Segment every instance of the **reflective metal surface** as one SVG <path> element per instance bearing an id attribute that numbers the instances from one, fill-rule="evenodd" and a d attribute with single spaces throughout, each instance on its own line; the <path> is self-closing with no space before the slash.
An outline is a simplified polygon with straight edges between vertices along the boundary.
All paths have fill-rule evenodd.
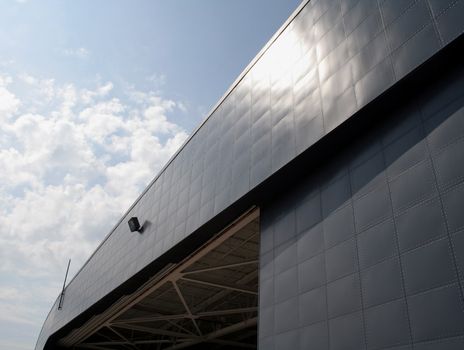
<path id="1" fill-rule="evenodd" d="M 42 349 L 49 336 L 55 332 L 169 249 L 221 212 L 327 134 L 462 33 L 464 26 L 464 1 L 442 0 L 399 1 L 395 0 L 371 1 L 316 0 L 303 3 L 280 32 L 247 70 L 202 125 L 147 189 L 68 286 L 62 310 L 58 311 L 54 304 L 40 335 L 36 349 Z M 143 235 L 128 235 L 127 220 L 136 215 L 142 223 L 149 223 Z"/>
<path id="2" fill-rule="evenodd" d="M 330 350 L 365 349 L 442 349 L 455 350 L 464 348 L 464 141 L 464 67 L 452 72 L 448 78 L 421 87 L 415 98 L 384 111 L 377 105 L 368 116 L 375 116 L 381 120 L 374 130 L 362 133 L 324 166 L 317 169 L 300 184 L 288 185 L 288 193 L 261 207 L 262 225 L 260 271 L 259 350 L 307 349 Z"/>

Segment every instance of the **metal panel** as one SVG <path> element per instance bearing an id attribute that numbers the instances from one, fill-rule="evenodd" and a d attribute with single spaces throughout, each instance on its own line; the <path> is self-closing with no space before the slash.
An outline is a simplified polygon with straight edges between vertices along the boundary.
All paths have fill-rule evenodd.
<path id="1" fill-rule="evenodd" d="M 36 347 L 42 349 L 48 337 L 178 243 L 311 146 L 396 82 L 461 34 L 464 28 L 464 0 L 372 1 L 313 0 L 304 2 L 238 79 L 206 120 L 133 205 L 67 287 L 63 309 L 58 312 L 54 306 L 44 325 Z M 411 147 L 421 130 L 413 130 L 409 134 L 385 147 L 384 156 L 388 164 L 385 169 L 390 179 L 408 169 L 412 163 L 420 161 L 426 153 L 425 141 Z M 442 187 L 458 180 L 460 169 L 451 170 L 446 166 L 458 156 L 450 150 L 447 156 L 434 155 L 434 165 Z M 126 222 L 130 216 L 136 216 L 147 225 L 143 235 L 129 235 Z M 323 209 L 340 205 L 338 196 L 323 192 Z M 461 225 L 461 218 L 450 209 L 450 225 Z M 445 206 L 460 199 L 444 193 Z M 442 136 L 437 134 L 431 144 L 440 144 Z M 406 180 L 398 179 L 398 186 Z M 430 196 L 436 195 L 428 188 Z M 369 218 L 363 218 L 369 226 Z"/>
<path id="2" fill-rule="evenodd" d="M 434 86 L 427 86 L 413 98 L 387 110 L 381 110 L 381 104 L 374 105 L 364 117 L 379 116 L 383 121 L 376 124 L 376 129 L 364 134 L 350 130 L 360 138 L 344 146 L 340 154 L 317 167 L 298 185 L 288 184 L 287 192 L 262 207 L 262 241 L 267 243 L 261 246 L 261 286 L 274 286 L 274 295 L 267 291 L 265 302 L 260 309 L 260 321 L 265 323 L 265 332 L 259 333 L 259 349 L 270 349 L 291 331 L 297 341 L 292 349 L 307 349 L 313 346 L 318 349 L 456 349 L 464 347 L 464 222 L 462 211 L 464 204 L 464 171 L 463 167 L 464 143 L 464 71 L 456 69 L 451 77 L 433 82 Z M 297 248 L 297 265 L 292 264 L 285 271 L 277 262 L 280 256 L 295 254 L 294 244 Z M 294 322 L 283 328 L 280 320 L 290 321 L 291 317 L 300 319 L 298 326 Z M 289 238 L 288 231 L 296 227 L 296 232 Z M 296 293 L 292 282 L 299 286 Z M 261 291 L 261 303 L 265 294 Z"/>

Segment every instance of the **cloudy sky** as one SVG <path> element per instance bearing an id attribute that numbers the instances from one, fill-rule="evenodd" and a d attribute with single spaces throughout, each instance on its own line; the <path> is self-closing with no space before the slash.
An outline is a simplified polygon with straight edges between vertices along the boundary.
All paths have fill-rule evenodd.
<path id="1" fill-rule="evenodd" d="M 72 258 L 71 278 L 122 214 L 222 95 L 242 70 L 297 6 L 300 0 L 101 0 L 0 0 L 0 349 L 29 349 L 33 347 L 42 323 L 60 289 L 68 258 Z"/>

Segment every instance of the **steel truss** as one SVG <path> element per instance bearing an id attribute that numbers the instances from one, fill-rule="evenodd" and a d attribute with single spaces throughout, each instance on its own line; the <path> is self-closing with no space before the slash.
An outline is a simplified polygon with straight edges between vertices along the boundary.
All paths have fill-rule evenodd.
<path id="1" fill-rule="evenodd" d="M 167 266 L 134 293 L 119 300 L 103 313 L 95 316 L 81 327 L 76 329 L 60 340 L 60 345 L 77 349 L 130 349 L 141 350 L 150 349 L 169 350 L 189 348 L 202 343 L 207 343 L 216 348 L 233 348 L 256 349 L 256 339 L 258 283 L 259 209 L 252 209 L 181 262 Z"/>

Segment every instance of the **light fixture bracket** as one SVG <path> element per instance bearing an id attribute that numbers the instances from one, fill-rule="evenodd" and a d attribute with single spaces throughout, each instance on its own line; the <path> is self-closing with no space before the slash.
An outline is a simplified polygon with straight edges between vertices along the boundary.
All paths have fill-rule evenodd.
<path id="1" fill-rule="evenodd" d="M 142 231 L 142 226 L 141 226 L 137 217 L 131 217 L 128 222 L 129 227 L 131 232 L 137 232 L 141 233 Z"/>

